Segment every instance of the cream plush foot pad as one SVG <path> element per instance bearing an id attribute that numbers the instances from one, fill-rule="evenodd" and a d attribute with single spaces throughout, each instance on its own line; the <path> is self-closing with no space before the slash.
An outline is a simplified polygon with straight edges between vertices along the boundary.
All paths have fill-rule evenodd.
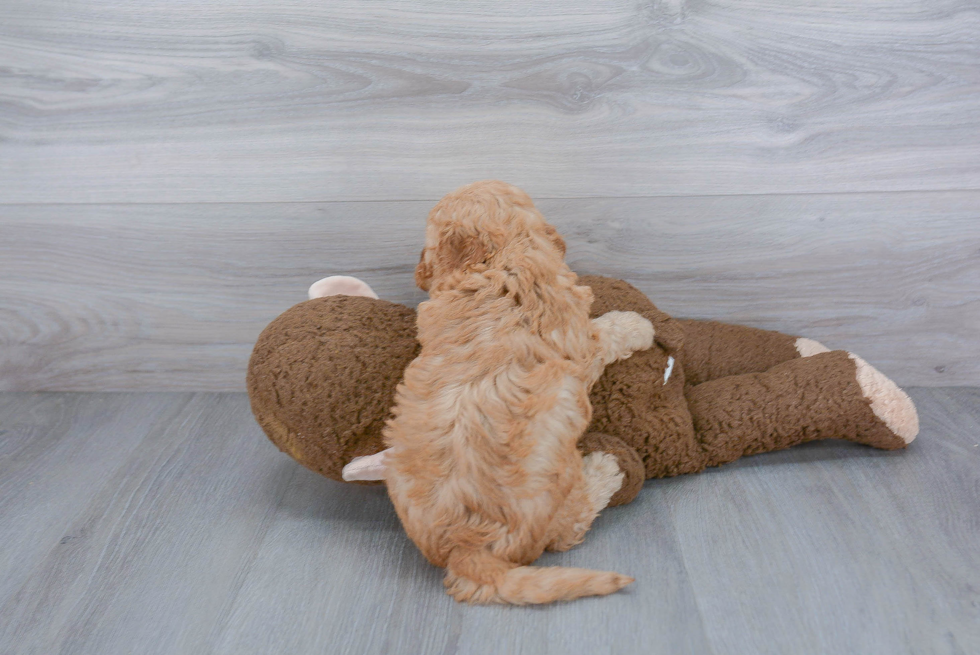
<path id="1" fill-rule="evenodd" d="M 831 350 L 819 342 L 808 338 L 798 338 L 795 343 L 796 348 L 801 357 L 808 357 L 825 352 L 829 352 Z"/>
<path id="2" fill-rule="evenodd" d="M 850 358 L 856 363 L 856 377 L 864 397 L 871 401 L 871 408 L 874 413 L 887 427 L 907 444 L 914 440 L 919 430 L 919 420 L 914 404 L 905 392 L 886 376 L 855 354 L 849 353 Z"/>

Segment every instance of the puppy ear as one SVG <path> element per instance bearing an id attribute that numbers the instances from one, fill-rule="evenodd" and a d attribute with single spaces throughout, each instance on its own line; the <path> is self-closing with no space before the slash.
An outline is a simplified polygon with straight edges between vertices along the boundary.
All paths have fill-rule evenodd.
<path id="1" fill-rule="evenodd" d="M 423 248 L 420 255 L 420 259 L 415 271 L 415 281 L 417 286 L 424 291 L 428 291 L 433 274 L 432 265 L 427 256 L 427 249 Z"/>
<path id="2" fill-rule="evenodd" d="M 473 265 L 485 262 L 488 256 L 488 249 L 480 237 L 473 235 L 466 235 L 458 231 L 454 231 L 441 240 L 437 248 L 437 257 L 446 272 L 453 272 L 461 270 Z"/>
<path id="3" fill-rule="evenodd" d="M 464 270 L 470 266 L 485 262 L 490 254 L 490 249 L 479 236 L 466 234 L 457 230 L 443 235 L 436 246 L 431 249 L 423 248 L 420 259 L 415 271 L 415 280 L 418 287 L 424 291 L 429 291 L 432 279 L 437 273 L 441 276 L 458 271 Z"/>
<path id="4" fill-rule="evenodd" d="M 555 228 L 549 224 L 545 224 L 545 232 L 554 245 L 560 252 L 563 259 L 566 254 L 566 244 L 563 238 L 560 236 Z"/>

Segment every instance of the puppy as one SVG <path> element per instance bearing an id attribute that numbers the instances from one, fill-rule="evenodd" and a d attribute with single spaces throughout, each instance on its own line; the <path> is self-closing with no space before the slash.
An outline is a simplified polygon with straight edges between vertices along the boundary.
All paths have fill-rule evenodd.
<path id="1" fill-rule="evenodd" d="M 583 459 L 575 445 L 592 419 L 588 392 L 607 364 L 653 345 L 652 324 L 634 312 L 612 312 L 590 322 L 588 315 L 593 294 L 564 263 L 565 243 L 522 190 L 495 180 L 467 185 L 443 198 L 430 213 L 415 281 L 431 296 L 417 308 L 420 354 L 407 368 L 396 395 L 396 406 L 385 430 L 387 489 L 406 532 L 430 562 L 446 569 L 445 587 L 456 600 L 480 603 L 543 603 L 611 593 L 634 581 L 621 574 L 572 568 L 528 566 L 546 549 L 565 550 L 582 541 L 594 519 L 623 481 L 614 457 L 597 452 Z"/>

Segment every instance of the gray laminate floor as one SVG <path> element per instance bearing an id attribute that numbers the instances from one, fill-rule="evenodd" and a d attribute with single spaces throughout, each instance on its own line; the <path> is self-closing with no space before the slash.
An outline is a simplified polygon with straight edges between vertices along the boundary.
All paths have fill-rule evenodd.
<path id="1" fill-rule="evenodd" d="M 701 475 L 649 482 L 635 503 L 600 516 L 585 544 L 566 554 L 545 556 L 543 562 L 613 569 L 634 575 L 638 581 L 623 594 L 539 608 L 465 607 L 442 594 L 440 571 L 428 566 L 402 532 L 382 489 L 339 485 L 299 467 L 268 443 L 251 417 L 244 394 L 0 394 L 0 652 L 5 653 L 590 653 L 980 653 L 980 389 L 913 389 L 922 417 L 921 437 L 905 452 L 887 453 L 843 443 L 818 443 L 744 460 Z"/>

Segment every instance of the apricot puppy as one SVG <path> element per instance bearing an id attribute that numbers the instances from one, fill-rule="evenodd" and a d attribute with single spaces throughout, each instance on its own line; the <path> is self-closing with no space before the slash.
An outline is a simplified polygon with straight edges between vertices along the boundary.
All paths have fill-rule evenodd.
<path id="1" fill-rule="evenodd" d="M 430 296 L 418 309 L 419 355 L 408 367 L 397 393 L 393 416 L 385 429 L 387 489 L 407 533 L 431 563 L 446 568 L 445 587 L 456 600 L 480 603 L 543 603 L 611 593 L 634 581 L 623 574 L 571 568 L 529 566 L 545 549 L 564 550 L 577 544 L 623 481 L 614 457 L 598 453 L 582 458 L 575 445 L 592 418 L 588 392 L 607 364 L 652 346 L 654 331 L 649 321 L 634 312 L 611 312 L 590 322 L 588 314 L 593 294 L 564 263 L 565 243 L 521 190 L 496 180 L 468 185 L 444 197 L 431 211 L 415 280 Z"/>

